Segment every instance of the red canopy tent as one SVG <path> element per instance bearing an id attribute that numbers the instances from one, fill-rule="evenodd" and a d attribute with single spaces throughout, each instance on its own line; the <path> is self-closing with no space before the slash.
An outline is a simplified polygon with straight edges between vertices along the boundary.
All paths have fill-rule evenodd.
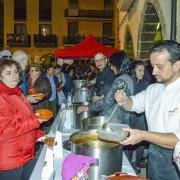
<path id="1" fill-rule="evenodd" d="M 97 52 L 101 52 L 108 56 L 109 56 L 115 52 L 119 51 L 118 50 L 114 48 L 108 47 L 104 45 L 95 39 L 92 35 L 88 35 L 87 37 L 78 44 L 73 47 L 68 48 L 64 49 L 57 49 L 54 54 L 56 56 L 54 57 L 65 58 L 63 59 L 69 58 L 73 59 L 74 58 L 92 58 Z"/>

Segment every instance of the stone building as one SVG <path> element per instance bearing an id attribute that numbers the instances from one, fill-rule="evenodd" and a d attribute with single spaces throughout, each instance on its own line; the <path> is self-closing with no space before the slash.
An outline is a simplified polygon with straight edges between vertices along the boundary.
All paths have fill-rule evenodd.
<path id="1" fill-rule="evenodd" d="M 118 32 L 116 27 L 118 18 L 117 0 L 0 0 L 0 49 L 8 47 L 12 51 L 21 49 L 28 53 L 31 57 L 32 61 L 39 61 L 46 57 L 51 57 L 55 49 L 74 45 L 79 42 L 88 35 L 91 34 L 106 45 L 114 47 L 116 42 L 118 42 L 115 38 Z"/>
<path id="2" fill-rule="evenodd" d="M 164 39 L 171 39 L 172 27 L 171 23 L 171 19 L 173 11 L 177 10 L 177 14 L 176 33 L 177 31 L 176 40 L 180 42 L 180 0 L 177 0 L 177 4 L 176 9 L 172 10 L 172 3 L 175 0 L 119 0 L 118 4 L 119 14 L 119 23 L 118 27 L 119 31 L 119 48 L 124 49 L 128 52 L 131 57 L 137 59 L 148 60 L 149 56 L 148 50 L 156 41 Z"/>

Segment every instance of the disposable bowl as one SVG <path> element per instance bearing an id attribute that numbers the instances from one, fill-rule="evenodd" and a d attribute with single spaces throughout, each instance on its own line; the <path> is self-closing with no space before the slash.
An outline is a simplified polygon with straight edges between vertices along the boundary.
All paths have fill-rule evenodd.
<path id="1" fill-rule="evenodd" d="M 53 112 L 51 110 L 47 109 L 38 109 L 36 110 L 35 111 L 35 115 L 40 119 L 43 121 L 47 121 L 50 120 L 53 116 Z"/>

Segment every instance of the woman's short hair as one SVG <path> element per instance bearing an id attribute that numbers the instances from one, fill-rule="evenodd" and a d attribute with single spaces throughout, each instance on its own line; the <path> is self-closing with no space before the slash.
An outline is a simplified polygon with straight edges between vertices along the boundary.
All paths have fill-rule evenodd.
<path id="1" fill-rule="evenodd" d="M 136 68 L 138 66 L 145 66 L 145 63 L 144 62 L 140 60 L 137 60 L 133 62 L 134 68 Z"/>
<path id="2" fill-rule="evenodd" d="M 14 64 L 17 68 L 18 72 L 22 71 L 21 70 L 21 68 L 19 64 L 20 63 L 18 63 L 15 61 L 11 59 L 2 58 L 1 60 L 0 58 L 0 75 L 2 73 L 5 68 L 6 70 L 6 67 L 12 67 Z"/>
<path id="3" fill-rule="evenodd" d="M 42 66 L 41 65 L 37 63 L 34 63 L 30 65 L 29 68 L 29 70 L 32 66 L 33 67 L 37 69 L 35 70 L 42 71 Z"/>

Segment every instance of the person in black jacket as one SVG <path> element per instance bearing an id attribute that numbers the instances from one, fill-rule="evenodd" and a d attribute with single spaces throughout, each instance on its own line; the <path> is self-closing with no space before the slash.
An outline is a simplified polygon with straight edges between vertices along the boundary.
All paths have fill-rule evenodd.
<path id="1" fill-rule="evenodd" d="M 143 90 L 145 90 L 149 84 L 150 84 L 145 77 L 145 72 L 148 73 L 145 69 L 146 68 L 144 63 L 141 61 L 135 61 L 133 65 L 132 75 L 132 79 L 133 77 L 135 87 L 134 92 L 135 95 Z M 141 173 L 141 168 L 143 168 L 146 166 L 144 154 L 144 148 L 148 147 L 147 146 L 147 143 L 143 142 L 140 143 L 134 146 L 135 150 L 135 160 L 136 161 L 132 162 L 132 165 L 135 170 L 137 174 Z M 146 122 L 145 113 L 136 113 L 134 112 L 131 119 L 130 124 L 131 127 L 134 128 L 142 130 L 147 130 L 147 126 Z M 147 76 L 151 76 L 149 75 L 147 74 Z"/>
<path id="2" fill-rule="evenodd" d="M 99 72 L 97 74 L 96 79 L 96 83 L 95 83 L 94 87 L 95 97 L 94 95 L 93 100 L 94 102 L 101 99 L 106 95 L 109 90 L 115 78 L 113 72 L 108 65 L 107 57 L 101 52 L 98 52 L 94 57 L 96 67 L 98 68 Z"/>
<path id="3" fill-rule="evenodd" d="M 78 109 L 78 113 L 80 113 L 84 111 L 99 111 L 101 115 L 110 116 L 111 113 L 116 106 L 117 104 L 114 97 L 116 91 L 121 88 L 125 89 L 126 93 L 130 95 L 133 95 L 134 89 L 134 84 L 132 79 L 129 75 L 130 65 L 131 64 L 130 60 L 125 52 L 116 52 L 110 56 L 110 66 L 114 73 L 116 78 L 113 83 L 111 87 L 110 85 L 108 91 L 106 94 L 103 98 L 95 102 L 91 103 L 87 106 L 80 106 Z M 130 113 L 126 111 L 125 112 L 123 108 L 118 108 L 114 113 L 112 122 L 118 123 L 129 124 L 130 117 Z"/>
<path id="4" fill-rule="evenodd" d="M 42 73 L 42 69 L 41 65 L 34 63 L 35 64 L 31 64 L 29 68 L 29 75 L 27 83 L 27 89 L 30 90 L 32 89 L 30 88 L 36 88 L 38 91 L 39 92 L 44 94 L 46 96 L 43 99 L 35 103 L 33 103 L 31 104 L 34 110 L 36 109 L 45 108 L 49 108 L 48 101 L 48 100 L 51 95 L 51 85 L 48 78 L 43 74 Z"/>

